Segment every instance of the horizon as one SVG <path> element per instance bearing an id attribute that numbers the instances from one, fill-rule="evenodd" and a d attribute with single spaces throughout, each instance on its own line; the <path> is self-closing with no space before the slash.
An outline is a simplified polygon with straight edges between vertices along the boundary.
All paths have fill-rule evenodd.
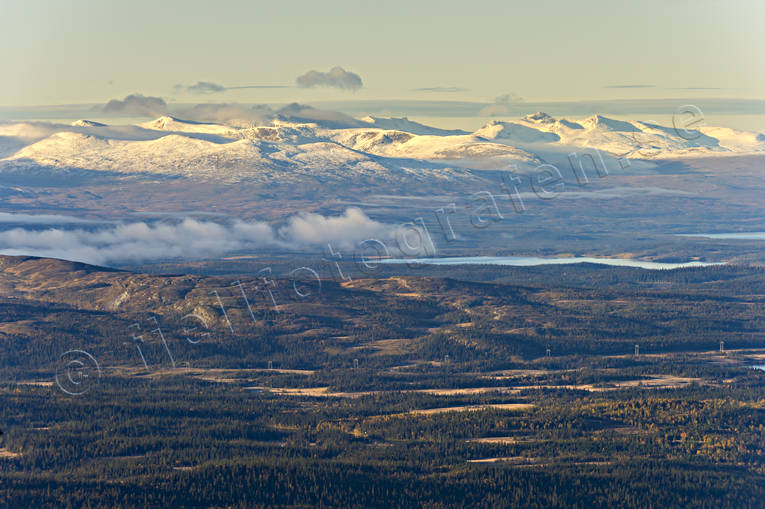
<path id="1" fill-rule="evenodd" d="M 467 101 L 421 100 L 361 101 L 331 101 L 308 103 L 303 105 L 327 111 L 343 113 L 359 120 L 368 116 L 380 118 L 404 118 L 438 128 L 475 130 L 494 121 L 512 121 L 527 115 L 539 112 L 547 113 L 556 118 L 583 119 L 595 114 L 626 121 L 651 121 L 670 126 L 676 109 L 693 105 L 703 112 L 705 125 L 725 127 L 754 132 L 765 132 L 765 100 L 707 98 L 685 99 L 652 99 L 609 101 L 568 101 L 520 102 L 504 106 L 504 111 L 488 114 L 484 110 L 497 104 Z M 273 103 L 178 102 L 168 104 L 165 112 L 139 115 L 128 113 L 104 112 L 104 104 L 92 103 L 83 104 L 0 107 L 0 123 L 37 122 L 68 123 L 80 120 L 93 120 L 113 125 L 132 125 L 149 121 L 167 115 L 184 120 L 195 120 L 185 115 L 192 106 L 233 106 L 250 107 L 267 106 L 275 110 L 294 103 L 287 102 Z"/>

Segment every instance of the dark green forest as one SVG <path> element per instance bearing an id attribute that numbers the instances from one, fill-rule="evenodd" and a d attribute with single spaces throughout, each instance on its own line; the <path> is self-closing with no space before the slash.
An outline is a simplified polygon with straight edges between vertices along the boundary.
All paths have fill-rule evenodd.
<path id="1" fill-rule="evenodd" d="M 765 271 L 743 265 L 654 272 L 589 266 L 566 268 L 565 278 L 542 269 L 479 268 L 442 274 L 435 268 L 410 275 L 410 269 L 352 281 L 325 281 L 305 298 L 294 295 L 295 281 L 278 277 L 265 288 L 261 280 L 196 276 L 149 276 L 77 266 L 50 265 L 18 259 L 0 277 L 5 296 L 0 301 L 0 507 L 421 507 L 730 508 L 765 507 L 765 371 L 751 368 L 764 360 Z M 29 285 L 30 272 L 45 274 L 45 285 Z"/>

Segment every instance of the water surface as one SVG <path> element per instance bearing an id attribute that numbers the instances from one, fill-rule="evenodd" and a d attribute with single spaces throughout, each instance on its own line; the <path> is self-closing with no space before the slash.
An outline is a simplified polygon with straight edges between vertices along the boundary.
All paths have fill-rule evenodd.
<path id="1" fill-rule="evenodd" d="M 721 265 L 721 263 L 711 263 L 692 261 L 680 263 L 656 262 L 623 258 L 595 257 L 563 257 L 557 258 L 531 257 L 526 256 L 522 257 L 498 257 L 476 256 L 474 257 L 450 257 L 436 258 L 388 259 L 380 260 L 381 263 L 389 263 L 393 264 L 408 263 L 435 265 L 465 265 L 470 264 L 516 266 L 560 265 L 564 264 L 587 263 L 625 267 L 634 267 L 653 270 L 662 270 L 695 267 L 702 267 L 714 265 Z"/>
<path id="2" fill-rule="evenodd" d="M 681 234 L 678 236 L 689 237 L 700 237 L 712 239 L 746 240 L 765 240 L 765 232 L 731 232 L 729 233 L 708 233 L 686 234 Z"/>

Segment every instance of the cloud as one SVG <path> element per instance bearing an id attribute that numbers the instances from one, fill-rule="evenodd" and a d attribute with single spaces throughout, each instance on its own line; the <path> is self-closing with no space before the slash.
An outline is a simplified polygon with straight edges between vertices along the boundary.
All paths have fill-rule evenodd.
<path id="1" fill-rule="evenodd" d="M 229 90 L 248 89 L 272 89 L 291 88 L 286 85 L 249 85 L 228 87 L 217 83 L 202 81 L 200 81 L 192 85 L 177 84 L 174 88 L 176 92 L 185 92 L 195 94 L 210 94 L 221 93 Z"/>
<path id="2" fill-rule="evenodd" d="M 512 92 L 506 93 L 496 97 L 495 100 L 495 104 L 514 105 L 524 103 L 524 99 L 518 95 Z"/>
<path id="3" fill-rule="evenodd" d="M 317 109 L 311 106 L 297 103 L 291 103 L 281 108 L 275 112 L 279 119 L 294 122 L 300 122 L 319 123 L 326 127 L 339 128 L 364 127 L 369 125 L 345 114 L 334 111 Z"/>
<path id="4" fill-rule="evenodd" d="M 649 88 L 655 88 L 657 85 L 647 84 L 618 84 L 616 85 L 606 85 L 601 88 L 610 89 L 628 89 Z"/>
<path id="5" fill-rule="evenodd" d="M 438 87 L 424 87 L 411 89 L 411 91 L 427 92 L 446 93 L 465 92 L 469 90 L 465 88 L 455 87 L 442 87 L 436 86 Z"/>
<path id="6" fill-rule="evenodd" d="M 279 236 L 290 243 L 314 245 L 332 244 L 342 248 L 350 248 L 357 243 L 370 238 L 385 239 L 390 237 L 392 232 L 392 226 L 372 220 L 360 209 L 353 207 L 347 209 L 342 215 L 333 217 L 326 217 L 319 214 L 311 213 L 299 214 L 290 218 L 285 226 L 279 229 Z"/>
<path id="7" fill-rule="evenodd" d="M 671 90 L 722 90 L 722 88 L 718 87 L 672 87 L 667 89 Z"/>
<path id="8" fill-rule="evenodd" d="M 185 85 L 179 84 L 174 87 L 177 92 L 185 92 L 201 94 L 211 94 L 224 92 L 228 89 L 224 86 L 216 83 L 203 81 L 199 81 L 192 85 Z"/>
<path id="9" fill-rule="evenodd" d="M 255 123 L 261 125 L 268 125 L 276 119 L 289 122 L 304 123 L 317 123 L 327 127 L 339 128 L 362 127 L 368 127 L 368 125 L 348 115 L 335 111 L 318 109 L 308 105 L 297 103 L 291 103 L 276 110 L 267 105 L 259 105 L 249 106 L 236 103 L 201 103 L 190 107 L 178 108 L 173 114 L 183 119 L 201 122 L 208 122 L 225 123 L 233 125 Z"/>
<path id="10" fill-rule="evenodd" d="M 336 66 L 326 73 L 314 70 L 309 71 L 302 75 L 296 78 L 296 83 L 299 88 L 328 87 L 333 87 L 345 90 L 350 90 L 355 91 L 363 87 L 363 83 L 361 77 L 357 74 L 344 70 L 342 67 Z"/>
<path id="11" fill-rule="evenodd" d="M 493 104 L 484 107 L 478 112 L 478 116 L 499 116 L 512 114 L 517 108 L 517 106 L 524 104 L 524 99 L 516 94 L 511 92 L 496 97 Z"/>
<path id="12" fill-rule="evenodd" d="M 241 122 L 253 122 L 261 124 L 269 123 L 275 117 L 275 113 L 268 105 L 260 105 L 248 106 L 235 103 L 202 103 L 196 105 L 178 110 L 177 116 L 189 120 L 204 122 L 229 123 L 238 121 Z"/>
<path id="13" fill-rule="evenodd" d="M 103 111 L 109 113 L 121 113 L 129 115 L 144 116 L 156 116 L 165 114 L 167 111 L 167 104 L 162 98 L 156 97 L 144 96 L 140 94 L 130 94 L 122 100 L 112 99 L 103 107 Z"/>
<path id="14" fill-rule="evenodd" d="M 266 125 L 277 119 L 290 122 L 305 123 L 318 123 L 328 127 L 362 127 L 367 125 L 362 122 L 342 113 L 326 110 L 321 110 L 308 105 L 293 103 L 284 106 L 276 111 L 267 105 L 258 105 L 250 106 L 234 103 L 201 103 L 190 107 L 179 109 L 176 113 L 180 118 L 201 122 L 211 122 L 235 124 L 240 123 L 256 123 L 262 125 Z"/>
<path id="15" fill-rule="evenodd" d="M 277 89 L 292 88 L 288 85 L 245 85 L 243 86 L 238 86 L 226 87 L 227 90 L 246 89 Z"/>
<path id="16" fill-rule="evenodd" d="M 325 248 L 329 244 L 339 249 L 351 248 L 367 238 L 392 239 L 399 227 L 374 221 L 358 208 L 348 208 L 342 215 L 328 217 L 317 214 L 302 214 L 289 218 L 283 227 L 276 229 L 266 222 L 236 220 L 226 223 L 188 218 L 179 221 L 150 223 L 145 222 L 123 223 L 104 228 L 78 229 L 50 228 L 44 230 L 17 228 L 0 232 L 0 254 L 51 257 L 94 264 L 125 263 L 171 259 L 196 259 L 220 256 L 231 253 L 260 250 L 268 248 L 294 249 Z"/>

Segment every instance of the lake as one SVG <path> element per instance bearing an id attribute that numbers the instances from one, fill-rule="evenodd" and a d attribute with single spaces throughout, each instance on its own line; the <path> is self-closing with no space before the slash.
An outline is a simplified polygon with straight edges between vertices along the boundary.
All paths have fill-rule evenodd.
<path id="1" fill-rule="evenodd" d="M 515 266 L 561 265 L 565 264 L 588 263 L 625 267 L 634 267 L 652 270 L 663 270 L 694 267 L 701 267 L 715 265 L 721 265 L 721 263 L 710 263 L 694 261 L 680 263 L 658 262 L 646 261 L 633 259 L 600 257 L 567 257 L 555 258 L 533 257 L 498 257 L 477 256 L 473 257 L 456 257 L 397 259 L 392 258 L 379 260 L 380 263 L 396 264 L 407 263 L 412 263 L 432 265 L 465 265 L 469 264 Z"/>
<path id="2" fill-rule="evenodd" d="M 677 236 L 690 237 L 700 237 L 712 239 L 731 240 L 765 240 L 765 232 L 732 232 L 730 233 L 708 233 L 686 234 L 680 234 Z"/>

